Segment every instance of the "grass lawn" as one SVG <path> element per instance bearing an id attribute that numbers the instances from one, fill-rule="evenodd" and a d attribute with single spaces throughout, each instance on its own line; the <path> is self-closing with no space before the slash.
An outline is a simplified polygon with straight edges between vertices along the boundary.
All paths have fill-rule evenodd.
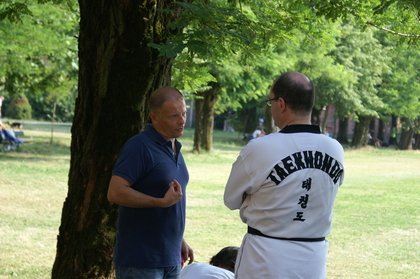
<path id="1" fill-rule="evenodd" d="M 328 264 L 328 278 L 417 278 L 420 273 L 420 151 L 400 151 L 389 149 L 366 148 L 361 150 L 346 149 L 346 167 L 345 182 L 338 195 L 335 207 L 333 230 L 329 237 L 330 245 Z M 27 129 L 24 135 L 29 141 L 23 145 L 20 152 L 0 153 L 0 278 L 49 278 L 55 255 L 56 238 L 60 221 L 62 206 L 67 193 L 67 180 L 69 164 L 69 148 L 70 136 L 68 132 L 56 130 L 52 144 L 50 144 L 50 131 L 40 131 Z M 192 131 L 188 131 L 182 139 L 184 155 L 190 171 L 190 182 L 188 187 L 186 240 L 194 248 L 196 261 L 205 262 L 223 247 L 229 245 L 240 245 L 246 226 L 239 221 L 238 211 L 230 211 L 223 204 L 222 198 L 225 184 L 232 164 L 240 149 L 240 135 L 215 132 L 215 150 L 210 154 L 194 154 L 190 152 L 192 145 Z"/>

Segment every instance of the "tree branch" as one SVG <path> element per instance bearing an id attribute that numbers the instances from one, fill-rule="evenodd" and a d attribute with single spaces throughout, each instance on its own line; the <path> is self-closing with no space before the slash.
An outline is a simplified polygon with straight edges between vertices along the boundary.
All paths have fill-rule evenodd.
<path id="1" fill-rule="evenodd" d="M 367 24 L 372 26 L 376 28 L 392 34 L 404 37 L 417 38 L 415 39 L 420 38 L 420 34 L 416 34 L 402 33 L 396 31 L 383 27 L 381 27 L 371 22 L 367 22 Z"/>

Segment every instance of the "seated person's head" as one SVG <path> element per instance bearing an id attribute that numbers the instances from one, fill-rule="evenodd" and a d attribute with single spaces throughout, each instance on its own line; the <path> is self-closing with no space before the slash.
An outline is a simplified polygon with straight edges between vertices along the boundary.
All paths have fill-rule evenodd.
<path id="1" fill-rule="evenodd" d="M 210 263 L 212 265 L 229 270 L 229 271 L 234 272 L 235 264 L 238 251 L 238 247 L 231 246 L 227 246 L 221 250 L 214 256 L 211 258 Z"/>

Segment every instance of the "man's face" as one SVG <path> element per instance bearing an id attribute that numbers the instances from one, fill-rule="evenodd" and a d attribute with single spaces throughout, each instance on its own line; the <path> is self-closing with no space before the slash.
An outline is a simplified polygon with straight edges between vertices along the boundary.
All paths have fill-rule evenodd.
<path id="1" fill-rule="evenodd" d="M 183 133 L 186 121 L 186 105 L 184 99 L 180 99 L 176 100 L 168 100 L 164 102 L 161 108 L 155 111 L 150 114 L 153 126 L 165 139 L 171 139 L 180 137 Z"/>

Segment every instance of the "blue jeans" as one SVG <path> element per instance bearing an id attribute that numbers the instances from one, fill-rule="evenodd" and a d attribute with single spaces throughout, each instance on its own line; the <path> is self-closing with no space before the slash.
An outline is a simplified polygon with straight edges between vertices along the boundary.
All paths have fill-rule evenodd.
<path id="1" fill-rule="evenodd" d="M 177 279 L 180 273 L 181 267 L 180 265 L 176 266 L 161 268 L 139 268 L 127 267 L 117 266 L 115 267 L 116 273 L 116 278 L 119 279 Z"/>

